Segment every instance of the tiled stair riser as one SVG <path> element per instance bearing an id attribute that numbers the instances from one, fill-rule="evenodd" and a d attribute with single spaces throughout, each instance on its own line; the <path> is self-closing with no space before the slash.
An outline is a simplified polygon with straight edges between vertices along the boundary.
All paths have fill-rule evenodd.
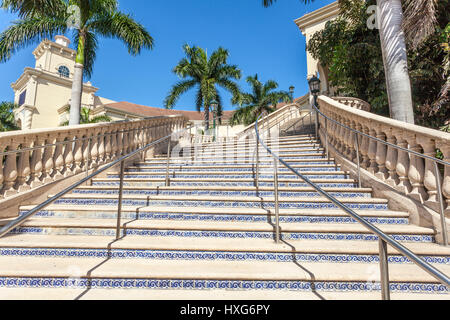
<path id="1" fill-rule="evenodd" d="M 185 172 L 196 172 L 201 171 L 210 173 L 219 172 L 234 172 L 239 173 L 254 174 L 254 170 L 251 168 L 234 168 L 236 169 L 228 168 L 222 168 L 200 169 L 189 167 L 178 168 L 174 167 L 169 169 L 170 173 L 176 172 L 176 174 L 181 174 Z M 130 168 L 125 171 L 126 174 L 139 172 L 160 173 L 165 173 L 167 169 L 163 168 L 154 169 L 142 168 Z M 301 173 L 311 171 L 338 172 L 342 169 L 333 167 L 329 168 L 318 167 L 316 168 L 294 168 Z M 265 174 L 269 173 L 270 174 L 274 173 L 274 169 L 266 168 L 260 168 L 260 173 Z M 288 173 L 292 172 L 288 169 L 279 168 L 278 172 L 279 174 Z"/>
<path id="2" fill-rule="evenodd" d="M 274 223 L 275 221 L 273 214 L 269 217 L 266 215 L 247 215 L 207 214 L 179 213 L 138 212 L 122 212 L 121 218 L 126 219 L 154 220 L 189 221 L 241 222 L 269 222 Z M 103 212 L 77 212 L 76 209 L 70 211 L 43 211 L 39 212 L 34 216 L 45 218 L 78 218 L 82 217 L 88 219 L 117 219 L 117 211 Z M 306 216 L 286 216 L 282 215 L 279 222 L 286 223 L 330 223 L 355 224 L 359 223 L 350 217 L 328 217 Z M 388 225 L 409 225 L 409 219 L 398 217 L 365 217 L 366 220 L 375 224 Z M 21 211 L 22 216 L 27 211 Z"/>
<path id="3" fill-rule="evenodd" d="M 167 195 L 180 196 L 184 195 L 189 196 L 201 196 L 234 197 L 254 197 L 258 196 L 263 197 L 273 197 L 275 192 L 267 191 L 225 191 L 203 190 L 123 190 L 123 194 L 134 195 Z M 86 190 L 78 189 L 73 192 L 73 194 L 86 195 L 118 195 L 119 191 L 117 190 Z M 368 198 L 372 197 L 370 193 L 354 192 L 330 192 L 330 194 L 336 197 L 351 198 L 359 198 L 363 197 Z M 318 192 L 302 192 L 290 191 L 292 192 L 279 191 L 279 197 L 318 197 Z"/>
<path id="4" fill-rule="evenodd" d="M 256 239 L 274 239 L 275 236 L 273 232 L 237 231 L 190 231 L 168 230 L 156 230 L 134 229 L 129 228 L 125 230 L 125 236 L 157 237 L 206 238 Z M 17 234 L 65 235 L 100 236 L 105 236 L 116 237 L 116 228 L 92 228 L 82 227 L 78 228 L 50 227 L 19 227 L 10 233 Z M 378 241 L 378 237 L 372 234 L 360 233 L 320 233 L 290 232 L 283 232 L 281 236 L 283 240 L 325 240 L 348 241 Z M 398 241 L 409 242 L 423 242 L 434 243 L 434 237 L 430 235 L 402 234 L 394 234 L 390 236 Z M 124 236 L 122 229 L 121 236 Z"/>
<path id="5" fill-rule="evenodd" d="M 176 178 L 203 179 L 207 178 L 212 179 L 212 178 L 219 179 L 227 178 L 228 179 L 249 179 L 254 178 L 254 174 L 234 174 L 230 172 L 229 174 L 214 174 L 210 173 L 200 174 L 179 173 L 173 174 L 173 172 L 169 174 L 169 178 Z M 148 178 L 165 179 L 166 175 L 162 175 L 155 173 L 154 174 L 150 173 L 144 175 L 140 173 L 133 174 L 131 173 L 125 173 L 124 176 L 125 179 L 144 179 Z M 304 174 L 309 179 L 347 179 L 350 177 L 346 174 L 320 175 L 314 175 Z M 289 175 L 285 174 L 279 174 L 278 177 L 280 179 L 292 179 L 298 176 L 292 174 Z M 259 179 L 273 179 L 274 175 L 260 174 Z M 119 179 L 119 175 L 115 174 L 108 174 L 107 178 L 115 179 Z"/>
<path id="6" fill-rule="evenodd" d="M 213 186 L 222 186 L 237 187 L 241 186 L 246 187 L 254 187 L 255 183 L 253 182 L 223 182 L 219 181 L 203 182 L 181 182 L 171 181 L 171 186 L 185 186 L 194 187 L 206 186 L 204 187 Z M 124 180 L 124 186 L 133 186 L 150 187 L 165 186 L 165 182 L 131 182 Z M 345 188 L 356 187 L 355 183 L 351 182 L 346 183 L 318 183 L 317 186 L 322 187 Z M 120 185 L 118 180 L 114 182 L 94 181 L 92 185 L 95 186 L 116 186 Z M 309 185 L 305 183 L 286 183 L 280 182 L 278 187 L 308 187 Z M 265 182 L 260 182 L 258 186 L 265 187 L 272 187 L 273 189 L 274 184 Z"/>
<path id="7" fill-rule="evenodd" d="M 229 290 L 273 290 L 306 291 L 343 292 L 380 291 L 380 284 L 363 281 L 359 282 L 343 282 L 279 281 L 229 280 L 176 280 L 146 279 L 88 278 L 90 279 L 82 278 L 78 279 L 68 278 L 12 278 L 2 277 L 0 280 L 0 287 L 15 288 L 66 288 L 86 290 L 87 289 L 136 289 L 199 290 L 212 290 L 216 289 Z M 414 293 L 434 293 L 445 294 L 449 292 L 444 285 L 428 283 L 390 283 L 391 292 Z"/>
<path id="8" fill-rule="evenodd" d="M 132 249 L 95 249 L 91 248 L 87 249 L 71 248 L 0 248 L 0 256 L 22 257 L 75 258 L 98 258 L 121 259 L 143 259 L 166 260 L 196 260 L 219 261 L 255 261 L 284 262 L 288 263 L 295 262 L 340 263 L 379 263 L 379 258 L 378 254 L 374 255 L 368 254 L 340 254 L 292 253 L 249 252 L 217 251 L 148 250 Z M 421 256 L 426 262 L 436 264 L 450 264 L 450 257 L 440 256 Z M 389 258 L 389 263 L 404 264 L 411 264 L 412 262 L 406 257 L 392 254 Z"/>
<path id="9" fill-rule="evenodd" d="M 274 208 L 274 204 L 271 202 L 252 202 L 212 201 L 200 201 L 187 199 L 183 201 L 179 200 L 154 200 L 150 199 L 146 200 L 139 200 L 123 199 L 123 206 L 148 206 L 150 205 L 168 207 L 203 207 L 238 208 Z M 338 209 L 338 207 L 332 203 L 302 202 L 286 202 L 280 201 L 279 206 L 282 209 Z M 117 206 L 118 202 L 118 199 L 62 199 L 55 201 L 55 205 L 112 205 Z M 352 209 L 365 210 L 388 210 L 388 205 L 383 203 L 378 204 L 353 203 L 347 203 L 346 205 Z"/>

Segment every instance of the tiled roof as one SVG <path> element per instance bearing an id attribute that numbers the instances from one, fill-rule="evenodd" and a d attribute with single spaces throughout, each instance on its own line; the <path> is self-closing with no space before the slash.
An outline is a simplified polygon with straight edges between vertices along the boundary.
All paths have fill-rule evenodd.
<path id="1" fill-rule="evenodd" d="M 204 116 L 202 112 L 192 111 L 176 110 L 172 110 L 160 108 L 145 106 L 127 102 L 118 102 L 105 105 L 106 108 L 111 108 L 129 113 L 140 115 L 147 117 L 159 116 L 176 115 L 182 115 L 186 116 L 190 120 L 203 120 Z M 229 119 L 232 115 L 234 111 L 224 111 L 223 114 L 224 120 Z"/>
<path id="2" fill-rule="evenodd" d="M 162 116 L 173 115 L 182 115 L 186 116 L 189 120 L 198 121 L 204 120 L 204 116 L 203 112 L 192 111 L 176 110 L 172 110 L 161 108 L 151 107 L 132 103 L 124 101 L 122 102 L 118 102 L 104 105 L 106 108 L 110 108 L 133 114 L 142 116 L 147 117 Z M 223 120 L 228 120 L 232 115 L 235 111 L 223 111 Z M 277 105 L 277 109 L 282 107 L 286 105 L 286 103 L 281 103 Z M 295 99 L 295 101 L 300 100 L 305 97 Z M 211 117 L 212 120 L 212 114 Z"/>

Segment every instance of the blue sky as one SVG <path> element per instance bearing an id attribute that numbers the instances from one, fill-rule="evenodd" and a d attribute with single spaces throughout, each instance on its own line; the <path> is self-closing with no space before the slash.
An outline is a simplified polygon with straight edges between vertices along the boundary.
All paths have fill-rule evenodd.
<path id="1" fill-rule="evenodd" d="M 161 107 L 164 99 L 173 84 L 180 80 L 171 71 L 183 56 L 182 45 L 186 43 L 206 48 L 210 53 L 221 46 L 229 50 L 230 54 L 229 63 L 238 65 L 244 74 L 239 83 L 242 89 L 247 90 L 246 77 L 258 73 L 261 80 L 273 79 L 279 83 L 280 89 L 287 90 L 291 84 L 296 87 L 295 95 L 300 96 L 307 93 L 305 39 L 293 21 L 305 14 L 333 2 L 333 0 L 317 0 L 306 6 L 299 0 L 280 0 L 269 8 L 263 8 L 259 0 L 122 0 L 119 7 L 122 11 L 130 14 L 147 28 L 155 40 L 154 50 L 144 52 L 139 56 L 132 58 L 119 40 L 101 39 L 91 83 L 100 89 L 98 95 L 118 101 L 127 101 L 150 106 Z M 0 65 L 0 101 L 13 100 L 13 92 L 10 86 L 20 75 L 26 66 L 34 67 L 34 58 L 31 53 L 36 45 L 32 45 L 18 52 L 12 59 Z M 191 92 L 184 95 L 177 104 L 176 109 L 194 110 L 194 94 Z M 4 11 L 0 11 L 0 30 L 4 31 L 16 17 Z M 223 97 L 226 111 L 234 109 L 229 100 L 230 96 L 224 93 Z"/>

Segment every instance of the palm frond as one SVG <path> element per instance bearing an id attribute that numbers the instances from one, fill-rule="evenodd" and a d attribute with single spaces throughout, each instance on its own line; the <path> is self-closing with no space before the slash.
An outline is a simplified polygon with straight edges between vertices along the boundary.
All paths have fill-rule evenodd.
<path id="1" fill-rule="evenodd" d="M 60 16 L 65 14 L 67 10 L 67 3 L 63 0 L 1 0 L 0 7 L 14 13 L 17 13 L 20 18 L 28 18 L 48 16 Z"/>
<path id="2" fill-rule="evenodd" d="M 115 38 L 121 40 L 127 46 L 129 54 L 136 55 L 140 54 L 142 49 L 152 49 L 154 41 L 153 39 L 144 26 L 137 22 L 129 15 L 119 12 L 111 13 L 105 12 L 96 19 L 88 24 L 86 28 L 91 29 L 105 37 L 110 38 Z"/>
<path id="3" fill-rule="evenodd" d="M 437 0 L 405 0 L 406 8 L 404 14 L 403 27 L 407 40 L 413 49 L 417 48 L 423 41 L 435 31 L 435 27 L 437 24 Z"/>
<path id="4" fill-rule="evenodd" d="M 35 18 L 25 18 L 12 23 L 14 24 L 0 34 L 0 63 L 9 60 L 14 53 L 23 48 L 29 45 L 38 43 L 47 38 L 51 38 L 58 34 L 63 34 L 67 29 L 66 21 L 48 17 L 37 17 Z"/>
<path id="5" fill-rule="evenodd" d="M 190 89 L 194 87 L 198 83 L 194 80 L 184 80 L 186 81 L 181 81 L 177 83 L 177 84 L 173 86 L 169 94 L 166 98 L 164 102 L 164 106 L 168 109 L 172 109 L 182 94 L 186 92 Z"/>

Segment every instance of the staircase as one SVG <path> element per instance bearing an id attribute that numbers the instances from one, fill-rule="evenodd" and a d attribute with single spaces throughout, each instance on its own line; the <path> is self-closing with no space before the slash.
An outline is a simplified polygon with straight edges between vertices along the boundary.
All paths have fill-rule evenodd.
<path id="1" fill-rule="evenodd" d="M 261 155 L 259 187 L 255 186 L 254 166 L 251 158 L 240 155 L 245 151 L 254 151 L 254 140 L 238 147 L 230 142 L 195 146 L 204 150 L 198 155 L 170 159 L 170 186 L 165 186 L 167 159 L 163 156 L 147 159 L 127 168 L 124 179 L 121 239 L 115 241 L 119 177 L 117 173 L 111 172 L 104 178 L 93 179 L 92 185 L 81 187 L 51 205 L 0 241 L 0 299 L 308 299 L 380 299 L 378 244 L 377 238 L 283 167 L 279 167 L 280 222 L 282 238 L 281 244 L 275 244 L 273 160 L 266 153 Z M 434 244 L 434 230 L 409 224 L 409 213 L 393 210 L 385 199 L 373 198 L 371 188 L 358 188 L 356 182 L 332 159 L 327 159 L 321 144 L 310 135 L 282 136 L 279 143 L 268 143 L 290 164 L 358 213 L 445 273 L 450 274 L 450 249 Z M 389 269 L 393 299 L 449 299 L 448 289 L 426 273 L 390 248 Z M 220 160 L 217 155 L 230 155 L 234 149 L 240 152 Z M 21 214 L 34 206 L 21 206 Z"/>

